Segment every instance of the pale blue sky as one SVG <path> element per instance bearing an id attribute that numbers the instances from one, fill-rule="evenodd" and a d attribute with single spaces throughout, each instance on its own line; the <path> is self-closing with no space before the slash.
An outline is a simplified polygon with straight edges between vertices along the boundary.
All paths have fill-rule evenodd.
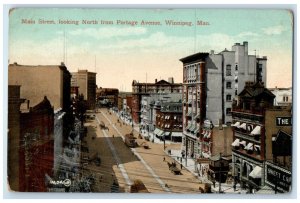
<path id="1" fill-rule="evenodd" d="M 78 69 L 87 69 L 91 71 L 97 71 L 97 86 L 121 88 L 126 91 L 131 91 L 131 83 L 133 79 L 141 81 L 146 81 L 146 72 L 148 82 L 153 82 L 155 78 L 164 79 L 173 76 L 176 82 L 182 82 L 182 66 L 179 59 L 196 52 L 208 52 L 213 49 L 217 52 L 221 51 L 225 48 L 230 49 L 235 42 L 249 41 L 249 54 L 254 54 L 255 49 L 259 55 L 268 57 L 267 70 L 267 86 L 272 87 L 276 86 L 285 87 L 291 86 L 292 82 L 292 16 L 288 10 L 244 9 L 176 9 L 170 10 L 162 9 L 43 9 L 26 9 L 12 10 L 10 15 L 9 46 L 10 63 L 17 62 L 21 64 L 59 64 L 63 59 L 64 31 L 66 36 L 67 52 L 67 58 L 66 63 L 69 70 L 74 72 Z M 124 20 L 139 21 L 144 20 L 161 22 L 161 26 L 99 25 L 41 25 L 36 23 L 40 19 L 59 21 L 59 19 L 66 20 L 108 20 L 116 22 L 116 20 Z M 194 23 L 198 20 L 210 22 L 210 26 L 167 26 L 164 20 L 185 21 L 190 21 Z M 32 19 L 36 21 L 35 25 L 21 24 L 21 19 Z"/>

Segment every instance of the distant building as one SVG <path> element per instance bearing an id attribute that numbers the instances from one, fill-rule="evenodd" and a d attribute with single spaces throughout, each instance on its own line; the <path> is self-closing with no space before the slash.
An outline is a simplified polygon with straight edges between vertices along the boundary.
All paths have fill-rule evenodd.
<path id="1" fill-rule="evenodd" d="M 133 80 L 132 85 L 133 105 L 132 114 L 133 120 L 135 123 L 139 123 L 140 121 L 141 100 L 143 95 L 155 94 L 160 93 L 162 94 L 167 93 L 181 93 L 182 91 L 182 84 L 180 83 L 174 83 L 174 79 L 172 78 L 173 77 L 169 78 L 168 82 L 164 80 L 157 81 L 157 79 L 156 78 L 155 83 L 140 83 L 135 80 Z"/>
<path id="2" fill-rule="evenodd" d="M 81 96 L 81 93 L 84 97 L 84 100 L 86 100 L 90 109 L 94 109 L 95 108 L 96 100 L 96 73 L 92 72 L 88 72 L 88 70 L 79 70 L 76 72 L 72 72 L 71 85 L 71 87 L 78 87 L 78 92 Z"/>
<path id="3" fill-rule="evenodd" d="M 141 107 L 140 118 L 141 120 L 140 125 L 140 129 L 144 134 L 148 136 L 150 132 L 152 134 L 153 133 L 158 137 L 162 138 L 163 134 L 162 130 L 158 129 L 157 116 L 160 111 L 161 111 L 161 107 L 166 103 L 171 103 L 169 102 L 182 104 L 181 101 L 182 96 L 181 93 L 152 93 L 148 95 L 143 95 L 141 99 Z M 174 119 L 173 118 L 168 120 L 170 121 Z M 175 132 L 173 135 L 174 135 L 175 138 Z"/>
<path id="4" fill-rule="evenodd" d="M 158 133 L 155 135 L 162 139 L 169 140 L 176 142 L 181 142 L 182 138 L 182 102 L 180 101 L 178 102 L 163 102 L 160 109 L 156 114 L 156 129 L 161 130 L 159 131 L 163 133 Z"/>
<path id="5" fill-rule="evenodd" d="M 292 104 L 292 87 L 288 88 L 280 88 L 274 87 L 276 88 L 269 88 L 270 91 L 275 95 L 274 104 L 276 106 L 287 106 Z"/>
<path id="6" fill-rule="evenodd" d="M 96 97 L 98 104 L 106 104 L 107 102 L 107 106 L 109 104 L 110 106 L 117 107 L 118 103 L 118 100 L 119 90 L 115 88 L 105 88 L 99 87 L 101 88 L 97 88 L 96 93 Z"/>
<path id="7" fill-rule="evenodd" d="M 275 95 L 265 88 L 262 83 L 251 83 L 247 82 L 243 91 L 239 95 L 239 100 L 233 104 L 232 116 L 233 118 L 233 137 L 232 150 L 233 174 L 237 181 L 241 183 L 241 188 L 247 188 L 250 192 L 261 189 L 265 184 L 265 176 L 264 174 L 266 161 L 274 162 L 279 165 L 286 167 L 287 169 L 291 169 L 291 138 L 290 136 L 292 131 L 291 120 L 291 107 L 277 107 L 273 106 Z M 284 139 L 288 139 L 286 143 L 274 148 L 276 139 L 280 140 L 279 135 L 281 131 L 287 133 Z M 281 152 L 283 151 L 286 153 L 276 155 L 277 151 Z"/>
<path id="8" fill-rule="evenodd" d="M 183 64 L 183 143 L 182 148 L 185 152 L 187 156 L 192 156 L 195 158 L 208 158 L 213 155 L 213 151 L 218 154 L 213 148 L 217 143 L 213 143 L 214 135 L 220 135 L 220 139 L 224 135 L 231 137 L 230 133 L 231 129 L 223 125 L 225 124 L 228 126 L 232 121 L 231 110 L 232 112 L 232 102 L 243 89 L 246 81 L 259 81 L 266 82 L 266 57 L 259 58 L 253 55 L 248 55 L 248 41 L 242 44 L 236 43 L 230 51 L 226 49 L 216 55 L 213 50 L 209 53 L 198 53 L 179 59 Z M 226 146 L 225 149 L 228 148 L 227 153 L 231 154 L 230 143 L 217 138 L 218 142 L 222 146 Z"/>

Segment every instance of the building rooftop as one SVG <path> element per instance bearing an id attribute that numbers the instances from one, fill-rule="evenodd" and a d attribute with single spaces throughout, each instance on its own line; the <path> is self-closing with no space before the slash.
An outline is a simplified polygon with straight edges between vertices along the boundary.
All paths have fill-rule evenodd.
<path id="1" fill-rule="evenodd" d="M 201 52 L 191 55 L 188 56 L 183 58 L 179 59 L 181 62 L 186 63 L 192 62 L 200 59 L 201 60 L 205 60 L 205 58 L 210 54 L 207 52 Z"/>

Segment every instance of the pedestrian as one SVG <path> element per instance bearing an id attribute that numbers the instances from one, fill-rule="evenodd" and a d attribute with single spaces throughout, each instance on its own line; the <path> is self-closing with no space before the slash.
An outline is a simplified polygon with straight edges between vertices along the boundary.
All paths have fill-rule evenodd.
<path id="1" fill-rule="evenodd" d="M 181 162 L 181 170 L 183 166 Z"/>

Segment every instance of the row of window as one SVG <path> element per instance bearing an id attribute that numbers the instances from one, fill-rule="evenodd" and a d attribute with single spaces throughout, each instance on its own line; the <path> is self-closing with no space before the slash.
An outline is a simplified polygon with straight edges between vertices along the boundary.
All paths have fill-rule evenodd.
<path id="1" fill-rule="evenodd" d="M 231 76 L 232 75 L 231 70 L 231 65 L 227 64 L 229 65 L 226 65 L 226 76 Z M 236 63 L 235 67 L 235 71 L 238 71 L 238 66 Z"/>

